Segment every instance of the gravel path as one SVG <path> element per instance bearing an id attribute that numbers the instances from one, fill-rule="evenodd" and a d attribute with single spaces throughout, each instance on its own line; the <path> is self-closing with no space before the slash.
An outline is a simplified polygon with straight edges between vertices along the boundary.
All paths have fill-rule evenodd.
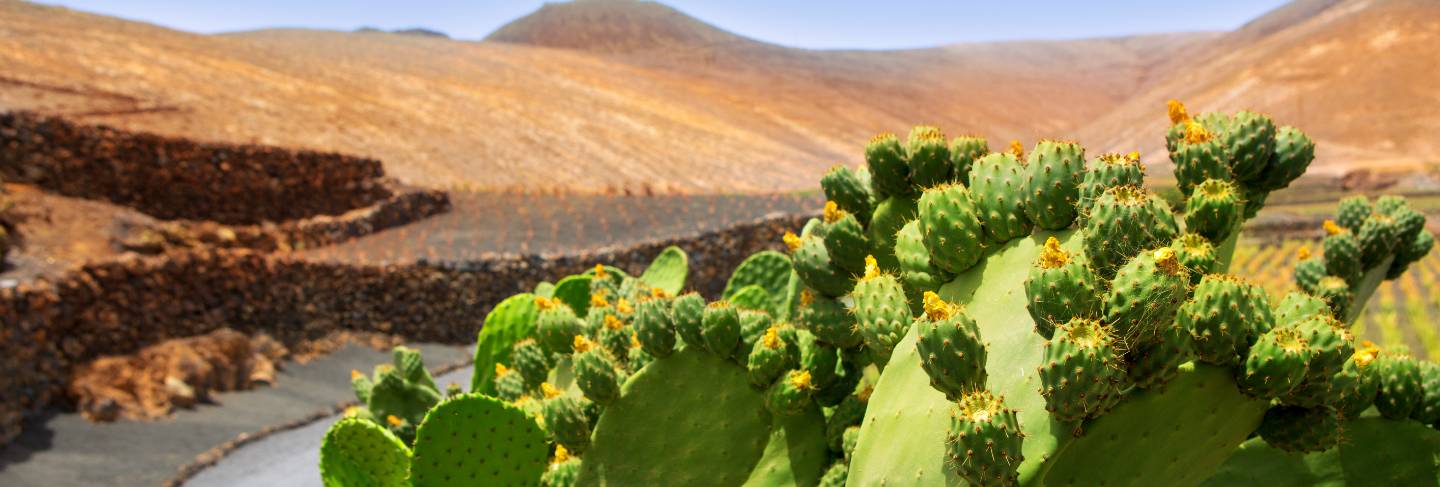
<path id="1" fill-rule="evenodd" d="M 170 419 L 152 422 L 121 421 L 105 424 L 90 423 L 76 414 L 58 414 L 26 422 L 22 435 L 0 453 L 0 486 L 92 487 L 97 485 L 156 486 L 175 476 L 178 469 L 195 461 L 197 456 L 239 436 L 300 419 L 354 398 L 348 380 L 350 369 L 369 370 L 376 364 L 389 360 L 389 354 L 352 345 L 303 365 L 288 364 L 274 387 L 220 394 L 220 404 L 179 411 Z M 311 473 L 282 476 L 263 463 L 248 471 L 240 464 L 235 479 L 264 470 L 271 483 L 255 484 L 234 480 L 206 485 L 318 485 L 318 473 L 311 464 Z M 418 344 L 431 366 L 467 361 L 474 347 Z M 266 447 L 251 448 L 266 441 L 262 439 L 231 452 L 259 462 L 274 462 L 287 455 L 301 456 L 305 451 L 278 450 L 269 458 L 251 453 L 272 454 Z M 313 462 L 327 419 L 308 425 L 319 428 L 307 460 L 293 459 L 295 469 Z M 303 429 L 292 431 L 295 439 L 308 439 Z M 228 469 L 228 457 L 219 463 Z M 470 367 L 460 367 L 467 375 Z"/>

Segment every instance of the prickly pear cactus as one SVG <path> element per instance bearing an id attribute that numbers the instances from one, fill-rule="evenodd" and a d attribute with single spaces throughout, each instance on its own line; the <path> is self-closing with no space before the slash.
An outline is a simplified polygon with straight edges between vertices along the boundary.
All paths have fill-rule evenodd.
<path id="1" fill-rule="evenodd" d="M 1207 114 L 1192 122 L 1177 103 L 1177 127 L 1167 137 L 1189 207 L 1178 218 L 1163 200 L 1137 186 L 1144 173 L 1136 155 L 1105 155 L 1087 165 L 1083 147 L 1071 142 L 1041 141 L 1027 156 L 1014 143 L 1008 154 L 979 155 L 945 179 L 936 179 L 935 144 L 911 142 L 924 150 L 903 151 L 894 136 L 876 137 L 865 150 L 876 205 L 863 241 L 848 227 L 843 237 L 791 244 L 797 272 L 810 294 L 841 298 L 855 317 L 862 345 L 842 353 L 868 357 L 880 373 L 847 465 L 849 485 L 943 485 L 967 480 L 983 484 L 1194 485 L 1206 479 L 1261 423 L 1271 397 L 1288 393 L 1294 387 L 1262 391 L 1237 386 L 1256 342 L 1275 326 L 1272 305 L 1238 277 L 1232 291 L 1192 304 L 1191 288 L 1209 274 L 1225 272 L 1242 221 L 1255 213 L 1268 192 L 1288 185 L 1309 163 L 1314 147 L 1295 129 L 1278 130 L 1265 116 L 1248 112 L 1233 115 Z M 1305 359 L 1277 364 L 1266 355 L 1253 361 L 1301 383 L 1313 354 L 1304 333 L 1286 330 L 1284 345 Z M 1209 314 L 1217 301 L 1241 300 L 1247 307 L 1233 312 L 1236 323 L 1219 328 Z M 915 201 L 914 220 L 879 212 L 898 201 Z M 1205 340 L 1210 361 L 1194 361 L 1194 341 Z M 868 219 L 837 213 L 834 221 L 849 227 Z M 871 251 L 873 266 L 860 267 L 853 256 Z M 925 126 L 911 133 L 934 139 L 936 130 Z M 1175 319 L 1189 303 L 1190 320 Z M 863 211 L 863 205 L 845 203 L 846 211 Z"/>
<path id="2" fill-rule="evenodd" d="M 1287 186 L 1311 163 L 1315 145 L 1303 133 L 1253 112 L 1190 115 L 1177 101 L 1166 140 L 1187 205 L 1183 215 L 1140 186 L 1145 172 L 1137 154 L 1107 154 L 1088 161 L 1079 143 L 1043 140 L 1027 155 L 1017 141 L 1005 153 L 989 153 L 985 140 L 965 136 L 949 141 L 935 126 L 916 127 L 905 140 L 885 133 L 866 144 L 864 168 L 833 167 L 820 181 L 828 201 L 821 218 L 783 239 L 789 255 L 766 251 L 740 265 L 717 302 L 667 286 L 651 273 L 636 278 L 606 266 L 559 281 L 549 297 L 526 295 L 493 315 L 497 328 L 476 359 L 499 398 L 460 396 L 437 405 L 419 426 L 410 481 L 436 486 L 487 474 L 488 484 L 595 485 L 1192 485 L 1301 484 L 1319 482 L 1434 483 L 1440 441 L 1426 426 L 1440 421 L 1440 367 L 1356 340 L 1347 326 L 1381 280 L 1395 277 L 1434 246 L 1422 216 L 1399 199 L 1347 200 L 1321 255 L 1305 261 L 1301 289 L 1275 304 L 1256 283 L 1225 273 L 1243 222 L 1258 211 L 1270 192 Z M 471 411 L 465 403 L 489 408 L 527 439 L 491 454 L 520 461 L 513 470 L 488 472 L 454 457 L 476 425 L 455 419 Z M 363 468 L 354 485 L 384 484 Z M 377 387 L 357 381 L 357 395 L 374 395 Z M 362 434 L 383 440 L 390 430 L 369 428 Z M 404 456 L 404 443 L 382 456 Z"/>

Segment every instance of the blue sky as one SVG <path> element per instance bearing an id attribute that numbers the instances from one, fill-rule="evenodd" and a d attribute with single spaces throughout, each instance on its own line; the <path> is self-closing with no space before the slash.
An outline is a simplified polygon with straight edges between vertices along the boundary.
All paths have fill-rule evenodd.
<path id="1" fill-rule="evenodd" d="M 1049 0 L 995 2 L 926 0 L 668 0 L 663 2 L 712 24 L 743 35 L 790 46 L 812 48 L 871 48 L 922 47 L 955 43 L 1026 39 L 1065 39 L 1183 31 L 1230 30 L 1282 4 L 1285 0 L 1210 0 L 1206 1 L 1124 0 L 1105 1 Z M 275 27 L 302 27 L 343 30 L 366 26 L 394 29 L 420 26 L 435 29 L 461 39 L 479 39 L 505 23 L 538 9 L 543 0 L 434 0 L 430 1 L 332 0 L 261 0 L 231 1 L 155 0 L 44 0 L 76 9 L 144 21 L 195 32 L 208 33 Z"/>

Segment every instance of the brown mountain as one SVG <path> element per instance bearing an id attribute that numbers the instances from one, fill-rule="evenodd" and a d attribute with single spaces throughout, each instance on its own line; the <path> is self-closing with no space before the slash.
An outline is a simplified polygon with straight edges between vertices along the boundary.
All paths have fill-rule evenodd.
<path id="1" fill-rule="evenodd" d="M 1430 157 L 1438 148 L 1420 137 L 1437 119 L 1419 112 L 1434 101 L 1419 85 L 1437 57 L 1414 42 L 1435 31 L 1435 17 L 1424 2 L 1300 2 L 1281 9 L 1235 32 L 1065 41 L 970 44 L 904 51 L 806 50 L 773 45 L 729 33 L 656 3 L 612 0 L 551 4 L 500 29 L 482 43 L 380 33 L 273 30 L 206 36 L 58 8 L 0 0 L 0 109 L 31 109 L 91 122 L 207 140 L 266 143 L 374 156 L 385 161 L 388 172 L 412 183 L 530 190 L 727 192 L 812 188 L 819 173 L 834 162 L 859 163 L 862 142 L 878 131 L 902 132 L 915 123 L 937 124 L 951 133 L 982 133 L 997 147 L 1012 139 L 1076 136 L 1096 149 L 1158 148 L 1166 98 L 1180 97 L 1199 109 L 1253 106 L 1311 131 L 1322 141 L 1322 163 L 1338 162 L 1360 151 Z M 1364 130 L 1328 117 L 1332 109 L 1366 120 Z M 1329 90 L 1342 89 L 1346 99 L 1328 99 Z M 1350 36 L 1328 45 L 1325 35 Z M 1300 59 L 1310 48 L 1317 60 Z"/>
<path id="2" fill-rule="evenodd" d="M 1107 115 L 1080 130 L 1081 139 L 1098 149 L 1123 150 L 1140 147 L 1150 161 L 1165 160 L 1163 142 L 1154 135 L 1168 124 L 1163 105 L 1168 98 L 1182 99 L 1194 111 L 1249 109 L 1269 114 L 1278 120 L 1302 128 L 1318 141 L 1318 156 L 1311 173 L 1336 175 L 1358 168 L 1381 169 L 1412 169 L 1440 162 L 1440 99 L 1435 77 L 1440 65 L 1440 2 L 1430 0 L 1316 1 L 1294 2 L 1190 52 L 1169 68 L 1175 73 L 1129 99 Z"/>

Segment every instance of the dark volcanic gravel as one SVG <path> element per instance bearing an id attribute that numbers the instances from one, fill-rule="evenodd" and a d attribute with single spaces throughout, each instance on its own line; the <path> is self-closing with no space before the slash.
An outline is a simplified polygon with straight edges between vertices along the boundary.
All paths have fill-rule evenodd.
<path id="1" fill-rule="evenodd" d="M 563 255 L 607 247 L 631 245 L 654 240 L 687 236 L 721 229 L 774 214 L 815 213 L 824 202 L 818 194 L 659 196 L 602 196 L 580 195 L 544 196 L 456 192 L 451 194 L 452 211 L 385 232 L 302 253 L 313 259 L 371 263 L 406 263 L 422 260 L 433 262 L 475 261 L 488 254 L 536 254 Z"/>

